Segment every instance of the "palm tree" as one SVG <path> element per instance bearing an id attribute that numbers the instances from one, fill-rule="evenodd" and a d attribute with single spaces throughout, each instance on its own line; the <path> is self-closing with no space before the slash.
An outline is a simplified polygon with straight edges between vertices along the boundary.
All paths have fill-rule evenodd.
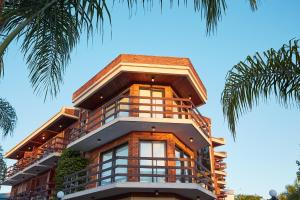
<path id="1" fill-rule="evenodd" d="M 104 19 L 111 23 L 111 17 L 109 7 L 105 0 L 5 0 L 2 9 L 0 20 L 0 34 L 4 36 L 3 41 L 0 45 L 0 75 L 3 75 L 4 67 L 3 57 L 5 52 L 10 44 L 17 39 L 22 42 L 21 49 L 26 59 L 28 65 L 30 81 L 37 95 L 41 93 L 45 96 L 55 96 L 59 91 L 59 87 L 63 80 L 63 75 L 66 67 L 70 59 L 70 54 L 73 49 L 78 43 L 84 32 L 88 38 L 93 37 L 93 32 L 98 29 L 103 30 Z M 194 11 L 201 13 L 205 20 L 207 33 L 214 32 L 218 23 L 227 9 L 226 0 L 194 0 Z M 141 5 L 142 7 L 153 6 L 153 0 L 122 0 L 112 2 L 117 3 L 122 3 L 126 2 L 129 10 L 131 10 L 137 6 Z M 249 0 L 250 6 L 254 11 L 256 8 L 256 0 Z M 160 0 L 161 9 L 165 1 Z M 185 5 L 189 1 L 183 0 Z M 173 0 L 170 0 L 170 4 L 173 5 Z M 178 0 L 178 7 L 180 5 Z"/>
<path id="2" fill-rule="evenodd" d="M 2 130 L 2 134 L 3 136 L 7 136 L 8 134 L 12 134 L 14 129 L 16 125 L 17 120 L 17 116 L 15 111 L 13 107 L 11 106 L 9 102 L 8 102 L 4 99 L 0 98 L 0 130 Z"/>
<path id="3" fill-rule="evenodd" d="M 2 152 L 3 152 L 2 146 L 0 144 L 0 190 L 1 188 L 1 184 L 4 180 L 6 175 L 7 167 L 6 162 L 4 160 Z"/>
<path id="4" fill-rule="evenodd" d="M 284 44 L 278 51 L 272 48 L 262 53 L 257 53 L 253 56 L 247 56 L 246 60 L 240 62 L 229 71 L 226 77 L 225 87 L 222 93 L 221 101 L 225 118 L 227 118 L 229 128 L 234 138 L 236 137 L 236 124 L 240 116 L 251 109 L 258 104 L 261 99 L 266 100 L 273 96 L 275 96 L 280 105 L 287 106 L 300 106 L 300 58 L 298 40 L 290 40 L 288 44 Z"/>
<path id="5" fill-rule="evenodd" d="M 3 58 L 4 54 L 11 43 L 16 40 L 21 41 L 21 50 L 24 55 L 29 71 L 29 76 L 32 86 L 37 94 L 43 94 L 45 99 L 48 96 L 55 97 L 58 93 L 63 79 L 63 75 L 67 65 L 70 60 L 70 53 L 78 43 L 81 37 L 83 32 L 86 32 L 85 36 L 89 38 L 93 37 L 93 32 L 98 29 L 103 30 L 104 19 L 111 23 L 111 15 L 107 4 L 105 0 L 0 0 L 0 34 L 3 40 L 0 45 L 0 79 L 4 72 L 4 63 Z M 206 30 L 208 34 L 214 32 L 218 23 L 227 9 L 226 0 L 194 0 L 194 12 L 200 12 L 202 17 L 206 20 Z M 0 126 L 4 131 L 3 135 L 11 133 L 16 122 L 16 116 L 14 111 L 7 101 L 1 100 L 3 106 L 0 117 Z M 121 1 L 112 1 L 115 3 L 121 3 L 126 2 L 129 10 L 136 6 L 141 5 L 145 8 L 146 5 L 154 6 L 152 0 L 126 0 Z M 256 0 L 249 0 L 250 6 L 252 10 L 257 9 Z M 160 0 L 161 9 L 164 1 Z M 173 0 L 170 0 L 170 4 L 173 5 Z M 184 4 L 188 3 L 184 0 Z M 180 5 L 178 0 L 178 6 Z"/>

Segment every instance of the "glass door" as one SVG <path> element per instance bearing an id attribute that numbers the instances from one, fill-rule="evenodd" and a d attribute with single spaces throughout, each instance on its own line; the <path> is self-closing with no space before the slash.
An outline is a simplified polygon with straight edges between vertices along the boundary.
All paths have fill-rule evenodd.
<path id="1" fill-rule="evenodd" d="M 165 168 L 167 162 L 163 159 L 166 158 L 166 146 L 164 141 L 141 141 L 140 144 L 140 157 L 145 158 L 140 160 L 140 182 L 165 182 L 165 176 L 167 172 Z"/>
<path id="2" fill-rule="evenodd" d="M 191 167 L 191 162 L 189 161 L 190 157 L 189 155 L 184 152 L 180 149 L 176 147 L 175 152 L 175 158 L 178 158 L 178 160 L 176 160 L 176 176 L 177 174 L 176 182 L 180 182 L 185 183 L 192 182 L 192 179 L 188 177 L 188 175 L 192 175 L 192 171 L 190 167 Z"/>
<path id="3" fill-rule="evenodd" d="M 139 112 L 139 117 L 146 117 L 163 118 L 163 113 L 160 112 L 164 111 L 163 106 L 164 102 L 162 98 L 164 97 L 164 90 L 162 89 L 147 88 L 143 88 L 139 90 L 140 101 L 139 101 L 141 105 L 139 106 L 140 114 Z"/>
<path id="4" fill-rule="evenodd" d="M 125 145 L 119 146 L 113 149 L 103 153 L 101 157 L 100 172 L 100 179 L 101 177 L 100 185 L 106 185 L 115 182 L 123 182 L 127 181 L 127 177 L 128 167 L 127 168 L 128 162 L 128 146 L 127 144 Z"/>

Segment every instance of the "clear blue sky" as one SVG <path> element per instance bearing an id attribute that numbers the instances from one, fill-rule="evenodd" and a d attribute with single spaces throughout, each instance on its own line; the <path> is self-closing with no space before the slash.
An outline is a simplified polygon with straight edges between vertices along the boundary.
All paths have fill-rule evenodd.
<path id="1" fill-rule="evenodd" d="M 230 0 L 228 4 L 229 9 L 221 22 L 215 35 L 206 37 L 204 25 L 200 18 L 200 14 L 195 14 L 190 6 L 170 9 L 165 9 L 162 14 L 159 7 L 153 8 L 151 13 L 138 10 L 137 14 L 130 18 L 125 4 L 121 6 L 116 4 L 112 12 L 112 38 L 107 27 L 103 41 L 99 35 L 88 46 L 84 38 L 72 54 L 72 61 L 69 65 L 61 91 L 57 98 L 43 102 L 43 98 L 35 96 L 27 78 L 28 71 L 17 43 L 11 46 L 5 58 L 5 78 L 0 81 L 1 97 L 5 98 L 16 108 L 19 120 L 13 137 L 8 137 L 0 140 L 1 145 L 7 151 L 59 110 L 62 106 L 71 105 L 71 96 L 73 92 L 120 53 L 189 57 L 193 63 L 208 91 L 208 103 L 199 109 L 203 114 L 212 118 L 214 136 L 226 137 L 227 145 L 222 150 L 228 151 L 229 156 L 227 160 L 228 166 L 228 188 L 233 189 L 238 193 L 257 194 L 267 197 L 269 189 L 274 188 L 279 192 L 283 191 L 285 185 L 294 182 L 296 169 L 295 159 L 300 159 L 300 129 L 299 125 L 300 111 L 295 108 L 287 109 L 282 108 L 272 100 L 256 108 L 241 119 L 239 123 L 236 142 L 233 141 L 223 117 L 220 102 L 220 95 L 224 86 L 225 76 L 228 70 L 235 64 L 256 51 L 262 51 L 272 47 L 277 48 L 292 38 L 300 38 L 300 27 L 298 22 L 300 18 L 300 1 L 260 0 L 259 11 L 252 13 L 246 0 L 238 1 Z M 8 191 L 9 187 L 3 187 L 2 192 Z"/>

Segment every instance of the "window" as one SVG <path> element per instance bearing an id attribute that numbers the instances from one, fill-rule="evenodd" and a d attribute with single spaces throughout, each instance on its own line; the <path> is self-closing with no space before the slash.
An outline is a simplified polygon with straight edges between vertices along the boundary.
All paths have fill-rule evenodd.
<path id="1" fill-rule="evenodd" d="M 113 182 L 123 182 L 127 181 L 127 175 L 126 177 L 127 171 L 128 159 L 122 157 L 128 157 L 128 146 L 127 144 L 115 148 L 106 152 L 105 152 L 101 155 L 100 174 L 100 185 L 105 185 L 109 184 Z"/>
<path id="2" fill-rule="evenodd" d="M 165 160 L 162 158 L 166 158 L 166 146 L 164 141 L 141 141 L 140 144 L 140 157 L 144 157 L 146 159 L 141 159 L 140 162 L 140 182 L 165 182 L 165 177 L 163 176 L 158 176 L 161 175 L 165 175 L 167 172 L 165 167 L 166 165 Z"/>
<path id="3" fill-rule="evenodd" d="M 163 110 L 163 105 L 164 103 L 162 98 L 164 97 L 164 91 L 163 89 L 147 88 L 141 88 L 139 91 L 140 100 L 140 104 L 144 104 L 139 106 L 140 114 L 139 112 L 139 117 L 146 117 L 163 118 L 163 113 L 161 113 L 164 109 Z"/>
<path id="4" fill-rule="evenodd" d="M 109 105 L 104 108 L 105 116 L 104 115 L 105 119 L 105 124 L 113 120 L 114 118 L 115 120 L 116 108 L 115 103 L 113 103 Z"/>
<path id="5" fill-rule="evenodd" d="M 192 158 L 181 149 L 180 148 L 176 147 L 175 152 L 175 158 L 178 158 L 178 160 L 176 160 L 176 176 L 177 174 L 176 182 L 180 182 L 184 183 L 188 182 L 192 182 L 192 179 L 188 177 L 188 175 L 192 175 L 192 169 L 188 167 L 191 167 L 191 163 L 190 158 Z"/>

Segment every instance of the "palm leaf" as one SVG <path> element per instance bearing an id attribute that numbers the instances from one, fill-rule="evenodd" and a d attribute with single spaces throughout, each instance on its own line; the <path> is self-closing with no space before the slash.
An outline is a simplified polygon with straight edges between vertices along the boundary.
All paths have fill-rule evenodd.
<path id="1" fill-rule="evenodd" d="M 259 103 L 261 99 L 267 100 L 274 95 L 279 103 L 284 106 L 300 106 L 300 58 L 298 40 L 292 40 L 287 44 L 283 45 L 278 51 L 271 49 L 266 51 L 261 54 L 257 53 L 253 56 L 248 56 L 244 62 L 241 62 L 234 66 L 227 74 L 226 79 L 225 87 L 222 93 L 221 101 L 225 118 L 227 119 L 229 128 L 234 138 L 236 135 L 236 124 L 240 116 L 251 109 Z"/>
<path id="2" fill-rule="evenodd" d="M 14 129 L 16 125 L 17 118 L 15 110 L 10 104 L 10 103 L 5 100 L 0 98 L 0 129 L 2 130 L 2 134 L 3 136 L 7 136 L 8 134 L 12 134 Z"/>
<path id="3" fill-rule="evenodd" d="M 105 18 L 111 24 L 111 18 L 110 11 L 105 0 L 14 0 L 12 1 L 5 1 L 3 6 L 0 6 L 0 34 L 5 36 L 0 46 L 0 77 L 3 76 L 4 68 L 3 56 L 11 42 L 19 39 L 22 43 L 21 48 L 26 58 L 29 70 L 29 77 L 32 85 L 36 93 L 45 95 L 45 99 L 48 96 L 55 96 L 59 92 L 60 86 L 63 81 L 63 75 L 67 65 L 70 60 L 70 54 L 79 41 L 83 32 L 87 32 L 87 38 L 93 37 L 93 32 L 97 29 L 103 30 L 103 23 Z M 200 12 L 206 23 L 206 27 L 207 33 L 214 32 L 218 24 L 227 9 L 226 0 L 193 0 L 194 12 Z M 141 5 L 143 8 L 154 5 L 154 0 L 120 0 L 113 2 L 121 3 L 125 1 L 130 11 L 136 6 Z M 256 8 L 256 0 L 249 0 L 252 9 Z M 161 9 L 164 1 L 160 0 Z M 186 6 L 189 1 L 183 0 Z M 174 0 L 170 0 L 171 6 Z M 181 1 L 177 0 L 179 6 Z"/>

